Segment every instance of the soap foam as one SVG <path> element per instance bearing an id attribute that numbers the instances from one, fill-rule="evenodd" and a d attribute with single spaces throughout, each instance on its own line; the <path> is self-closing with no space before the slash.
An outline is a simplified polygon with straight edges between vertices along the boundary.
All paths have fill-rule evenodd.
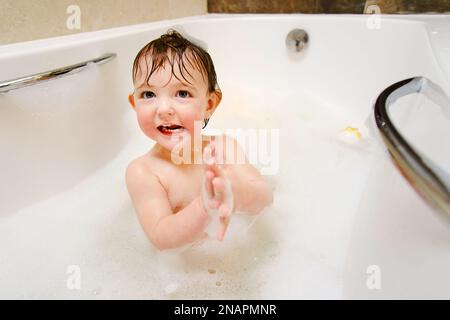
<path id="1" fill-rule="evenodd" d="M 2 218 L 0 222 L 0 249 L 2 253 L 0 298 L 24 298 L 97 299 L 120 298 L 153 299 L 236 299 L 281 298 L 338 298 L 342 285 L 342 275 L 351 224 L 370 165 L 370 153 L 338 142 L 338 132 L 349 124 L 349 120 L 336 110 L 305 96 L 294 103 L 289 95 L 259 96 L 258 92 L 244 91 L 234 87 L 234 97 L 224 101 L 210 125 L 251 128 L 270 127 L 280 129 L 280 171 L 266 178 L 274 189 L 274 204 L 256 218 L 238 214 L 233 216 L 223 242 L 206 241 L 170 252 L 159 252 L 149 243 L 138 222 L 127 192 L 123 176 L 127 164 L 147 148 L 141 136 L 131 137 L 127 145 L 108 163 L 71 189 Z M 70 264 L 79 266 L 81 273 L 81 290 L 67 289 L 67 268 Z M 137 125 L 130 121 L 129 126 Z"/>

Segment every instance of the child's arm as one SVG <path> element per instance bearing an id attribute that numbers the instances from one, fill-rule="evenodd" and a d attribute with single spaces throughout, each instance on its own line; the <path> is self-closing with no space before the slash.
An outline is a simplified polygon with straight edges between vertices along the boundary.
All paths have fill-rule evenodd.
<path id="1" fill-rule="evenodd" d="M 239 211 L 251 214 L 257 214 L 266 207 L 271 205 L 273 201 L 273 194 L 272 187 L 264 179 L 260 174 L 257 169 L 250 164 L 244 152 L 236 140 L 230 137 L 225 136 L 224 146 L 218 146 L 214 145 L 215 148 L 220 148 L 232 146 L 236 154 L 224 154 L 225 161 L 222 160 L 223 165 L 216 166 L 218 172 L 214 175 L 216 176 L 213 180 L 213 184 L 215 188 L 222 189 L 223 182 L 220 177 L 222 176 L 229 180 L 232 187 L 234 198 L 234 206 L 233 211 Z M 235 159 L 242 159 L 244 163 L 236 163 Z M 218 155 L 219 159 L 222 156 Z"/>
<path id="2" fill-rule="evenodd" d="M 186 207 L 175 214 L 173 214 L 166 192 L 156 175 L 154 175 L 148 165 L 141 163 L 137 161 L 133 161 L 128 167 L 126 173 L 126 180 L 128 191 L 132 200 L 140 222 L 147 236 L 156 247 L 160 250 L 175 248 L 195 241 L 199 239 L 203 236 L 203 230 L 209 218 L 203 206 L 200 196 L 196 198 Z"/>
<path id="3" fill-rule="evenodd" d="M 273 194 L 272 187 L 261 177 L 256 177 L 248 176 L 247 180 L 245 180 L 245 174 L 243 171 L 247 169 L 242 168 L 241 174 L 243 178 L 242 184 L 240 186 L 241 191 L 236 191 L 236 194 L 240 195 L 240 200 L 235 202 L 241 205 L 235 209 L 246 213 L 253 214 L 257 214 L 267 207 L 271 205 L 273 201 Z"/>
<path id="4" fill-rule="evenodd" d="M 245 159 L 245 163 L 241 164 L 232 164 L 223 166 L 223 170 L 226 176 L 233 181 L 232 185 L 234 189 L 235 201 L 236 206 L 235 210 L 251 214 L 257 214 L 267 207 L 271 205 L 273 201 L 273 193 L 272 186 L 264 179 L 256 168 L 248 162 L 248 160 L 244 152 L 236 140 L 232 139 L 234 145 L 235 143 L 237 159 Z"/>

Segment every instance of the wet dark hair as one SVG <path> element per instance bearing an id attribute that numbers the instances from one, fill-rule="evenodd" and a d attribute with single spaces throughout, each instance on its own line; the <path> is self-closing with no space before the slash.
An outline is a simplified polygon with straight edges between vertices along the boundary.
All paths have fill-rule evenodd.
<path id="1" fill-rule="evenodd" d="M 220 89 L 217 83 L 217 78 L 213 62 L 210 55 L 201 47 L 192 43 L 175 30 L 169 29 L 167 33 L 152 41 L 141 49 L 134 60 L 132 76 L 134 82 L 138 72 L 141 68 L 140 61 L 143 57 L 147 68 L 146 73 L 147 84 L 151 76 L 168 62 L 172 65 L 172 75 L 181 81 L 175 73 L 174 69 L 177 62 L 178 70 L 182 77 L 187 83 L 191 84 L 186 76 L 192 77 L 191 73 L 187 70 L 187 65 L 199 71 L 208 84 L 208 93 L 220 91 Z M 149 68 L 147 56 L 151 57 L 152 64 Z"/>

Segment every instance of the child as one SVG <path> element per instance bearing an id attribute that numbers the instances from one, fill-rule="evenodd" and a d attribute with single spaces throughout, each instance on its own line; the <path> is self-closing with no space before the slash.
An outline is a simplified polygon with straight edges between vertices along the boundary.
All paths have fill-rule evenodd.
<path id="1" fill-rule="evenodd" d="M 255 168 L 249 164 L 242 150 L 234 139 L 224 136 L 207 139 L 198 130 L 198 123 L 204 123 L 203 129 L 220 103 L 222 95 L 217 83 L 215 70 L 211 57 L 205 50 L 186 39 L 172 29 L 141 49 L 134 61 L 133 68 L 134 92 L 129 95 L 129 101 L 136 113 L 140 128 L 147 136 L 156 142 L 150 151 L 130 163 L 126 172 L 127 188 L 144 231 L 153 244 L 160 250 L 175 248 L 206 238 L 205 229 L 212 219 L 210 212 L 220 212 L 220 226 L 216 237 L 222 242 L 231 214 L 237 211 L 250 214 L 256 214 L 272 203 L 272 189 Z M 245 159 L 244 163 L 236 163 L 234 155 Z M 181 163 L 175 157 L 180 155 L 180 150 L 185 161 Z M 235 147 L 234 152 L 229 152 L 225 145 Z M 202 155 L 206 162 L 202 164 Z"/>

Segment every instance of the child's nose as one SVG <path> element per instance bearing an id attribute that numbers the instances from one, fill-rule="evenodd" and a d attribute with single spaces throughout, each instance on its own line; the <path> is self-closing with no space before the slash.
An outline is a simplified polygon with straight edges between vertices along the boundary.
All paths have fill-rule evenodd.
<path id="1" fill-rule="evenodd" d="M 174 115 L 174 110 L 171 105 L 170 101 L 165 99 L 162 99 L 159 104 L 157 111 L 158 116 L 163 116 L 167 115 L 172 116 Z"/>

